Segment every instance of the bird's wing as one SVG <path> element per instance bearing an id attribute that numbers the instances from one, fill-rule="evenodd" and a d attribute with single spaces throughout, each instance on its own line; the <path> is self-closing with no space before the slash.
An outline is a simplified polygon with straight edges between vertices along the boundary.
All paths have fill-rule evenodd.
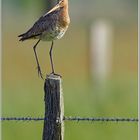
<path id="1" fill-rule="evenodd" d="M 58 5 L 57 3 L 57 5 L 44 15 L 38 19 L 32 27 L 25 33 L 18 36 L 19 37 L 21 37 L 20 41 L 23 41 L 27 39 L 33 38 L 42 34 L 43 32 L 48 30 L 48 28 L 49 28 L 53 25 L 51 24 L 55 24 L 58 19 L 58 16 L 60 8 Z"/>

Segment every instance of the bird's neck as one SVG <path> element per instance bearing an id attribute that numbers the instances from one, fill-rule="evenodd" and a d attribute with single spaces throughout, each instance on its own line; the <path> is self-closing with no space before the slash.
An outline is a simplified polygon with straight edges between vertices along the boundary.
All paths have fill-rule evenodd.
<path id="1" fill-rule="evenodd" d="M 64 4 L 61 10 L 60 15 L 61 16 L 60 20 L 61 26 L 66 27 L 69 25 L 70 21 L 68 10 L 68 0 L 65 0 L 64 3 Z"/>
<path id="2" fill-rule="evenodd" d="M 63 3 L 64 6 L 68 6 L 68 0 L 64 0 Z"/>
<path id="3" fill-rule="evenodd" d="M 69 15 L 68 10 L 68 0 L 64 0 L 62 12 L 63 17 L 64 16 L 68 16 Z"/>
<path id="4" fill-rule="evenodd" d="M 64 2 L 63 11 L 68 14 L 68 0 L 64 0 Z"/>

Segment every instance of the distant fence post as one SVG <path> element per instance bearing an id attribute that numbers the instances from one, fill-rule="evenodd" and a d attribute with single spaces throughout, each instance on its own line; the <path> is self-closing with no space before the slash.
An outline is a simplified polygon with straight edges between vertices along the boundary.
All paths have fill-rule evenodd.
<path id="1" fill-rule="evenodd" d="M 45 99 L 45 118 L 44 123 L 43 136 L 43 140 L 64 140 L 64 122 L 63 123 L 64 111 L 63 98 L 61 84 L 61 80 L 60 76 L 56 76 L 56 75 L 51 74 L 46 78 L 44 86 L 45 96 L 44 101 Z"/>
<path id="2" fill-rule="evenodd" d="M 90 54 L 90 58 L 91 64 L 90 62 L 92 78 L 100 85 L 106 81 L 110 74 L 112 65 L 112 55 L 113 37 L 114 32 L 113 29 L 113 25 L 110 21 L 102 19 L 98 19 L 91 25 L 90 34 Z"/>

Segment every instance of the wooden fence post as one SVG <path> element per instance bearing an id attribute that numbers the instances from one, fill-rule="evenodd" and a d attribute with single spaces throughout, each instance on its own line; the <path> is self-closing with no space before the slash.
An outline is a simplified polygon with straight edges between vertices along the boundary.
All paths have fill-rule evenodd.
<path id="1" fill-rule="evenodd" d="M 63 99 L 61 83 L 61 78 L 62 77 L 51 74 L 49 75 L 48 75 L 46 79 L 44 84 L 45 98 L 44 97 L 45 103 L 45 117 L 46 119 L 44 121 L 43 138 L 43 140 L 65 140 L 63 139 L 64 135 L 64 121 L 63 123 L 64 111 Z"/>

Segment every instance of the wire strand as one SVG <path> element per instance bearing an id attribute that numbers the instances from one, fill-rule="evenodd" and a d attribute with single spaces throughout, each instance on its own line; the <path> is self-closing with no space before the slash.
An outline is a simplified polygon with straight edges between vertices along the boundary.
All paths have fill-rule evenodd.
<path id="1" fill-rule="evenodd" d="M 118 118 L 114 117 L 114 118 L 98 117 L 64 117 L 63 120 L 66 121 L 77 121 L 77 122 L 81 121 L 79 122 L 84 121 L 99 122 L 138 122 L 138 119 L 136 118 L 120 118 L 120 117 Z M 42 121 L 47 120 L 47 118 L 39 117 L 1 117 L 0 120 L 3 121 Z"/>

